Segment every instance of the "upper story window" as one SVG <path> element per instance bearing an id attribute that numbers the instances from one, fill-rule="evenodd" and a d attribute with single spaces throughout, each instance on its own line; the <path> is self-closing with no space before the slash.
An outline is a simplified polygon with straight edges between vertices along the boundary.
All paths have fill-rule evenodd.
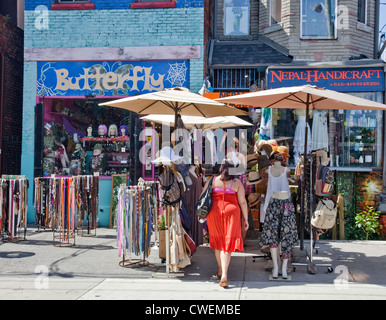
<path id="1" fill-rule="evenodd" d="M 224 35 L 228 36 L 232 36 L 249 35 L 250 23 L 249 18 L 250 20 L 250 11 L 249 0 L 224 0 Z"/>
<path id="2" fill-rule="evenodd" d="M 281 17 L 282 1 L 280 0 L 270 0 L 269 11 L 270 9 L 270 25 L 273 25 L 281 22 Z"/>
<path id="3" fill-rule="evenodd" d="M 306 39 L 336 39 L 336 27 L 335 23 L 336 11 L 336 0 L 301 0 L 301 38 Z"/>
<path id="4" fill-rule="evenodd" d="M 85 10 L 94 9 L 96 5 L 89 0 L 56 0 L 55 3 L 51 3 L 51 9 L 54 10 L 79 10 L 83 9 Z"/>
<path id="5" fill-rule="evenodd" d="M 363 23 L 363 24 L 367 24 L 367 1 L 365 0 L 358 0 L 358 6 L 357 17 L 357 21 Z"/>

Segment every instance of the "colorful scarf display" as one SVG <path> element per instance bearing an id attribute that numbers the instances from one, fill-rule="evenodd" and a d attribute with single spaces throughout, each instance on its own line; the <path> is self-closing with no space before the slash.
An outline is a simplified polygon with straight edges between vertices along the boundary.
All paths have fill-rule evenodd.
<path id="1" fill-rule="evenodd" d="M 27 222 L 27 211 L 28 207 L 27 194 L 27 190 L 29 186 L 27 179 L 16 176 L 13 178 L 8 178 L 7 176 L 3 176 L 0 180 L 0 235 L 3 240 L 15 240 L 23 238 L 25 240 L 26 236 Z"/>

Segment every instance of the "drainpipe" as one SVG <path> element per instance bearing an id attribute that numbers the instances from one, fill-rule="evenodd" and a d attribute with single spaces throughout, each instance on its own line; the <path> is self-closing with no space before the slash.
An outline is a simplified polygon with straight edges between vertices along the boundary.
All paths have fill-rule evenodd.
<path id="1" fill-rule="evenodd" d="M 379 35 L 379 24 L 380 6 L 380 0 L 375 0 L 375 17 L 374 36 L 374 59 L 378 59 L 378 53 Z"/>
<path id="2" fill-rule="evenodd" d="M 0 52 L 0 68 L 1 72 L 0 77 L 0 174 L 2 174 L 2 150 L 3 130 L 3 120 L 4 100 L 4 91 L 5 93 L 4 87 L 5 83 L 4 79 L 5 75 L 5 61 L 4 54 Z"/>

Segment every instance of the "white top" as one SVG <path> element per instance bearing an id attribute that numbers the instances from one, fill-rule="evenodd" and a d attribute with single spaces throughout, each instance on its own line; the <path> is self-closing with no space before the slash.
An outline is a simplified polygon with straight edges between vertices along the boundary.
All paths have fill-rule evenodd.
<path id="1" fill-rule="evenodd" d="M 268 173 L 268 181 L 266 197 L 264 205 L 264 212 L 267 208 L 270 200 L 274 192 L 285 191 L 289 192 L 288 193 L 288 198 L 290 197 L 290 193 L 289 184 L 287 176 L 287 170 L 284 170 L 284 171 L 281 175 L 277 177 L 272 175 L 271 172 L 271 168 L 273 167 L 269 167 L 267 171 Z"/>

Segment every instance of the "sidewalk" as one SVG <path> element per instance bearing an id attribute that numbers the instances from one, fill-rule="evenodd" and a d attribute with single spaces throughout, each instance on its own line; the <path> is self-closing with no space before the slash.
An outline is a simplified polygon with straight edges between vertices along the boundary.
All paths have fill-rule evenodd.
<path id="1" fill-rule="evenodd" d="M 116 244 L 116 234 L 114 229 L 98 228 L 95 237 L 76 237 L 75 247 L 56 247 L 52 245 L 53 236 L 51 232 L 38 232 L 32 227 L 28 229 L 27 241 L 13 242 L 0 242 L 0 299 L 33 299 L 80 300 L 102 299 L 177 300 L 249 300 L 324 299 L 386 299 L 386 241 L 319 241 L 317 245 L 319 254 L 313 256 L 315 264 L 331 264 L 331 272 L 324 266 L 318 267 L 315 274 L 308 274 L 305 252 L 295 248 L 294 263 L 305 263 L 305 266 L 296 266 L 296 271 L 290 270 L 291 280 L 269 280 L 270 272 L 265 270 L 269 263 L 265 257 L 252 258 L 256 255 L 263 256 L 257 239 L 247 239 L 245 251 L 241 253 L 233 253 L 229 271 L 229 288 L 225 289 L 219 287 L 218 280 L 212 280 L 211 276 L 217 269 L 213 252 L 207 245 L 199 246 L 192 259 L 192 264 L 181 270 L 183 276 L 178 277 L 173 274 L 166 276 L 165 268 L 158 256 L 158 248 L 153 248 L 147 261 L 153 265 L 140 268 L 125 268 L 118 265 L 122 258 L 118 257 L 118 250 Z M 306 240 L 304 248 L 309 248 Z"/>

